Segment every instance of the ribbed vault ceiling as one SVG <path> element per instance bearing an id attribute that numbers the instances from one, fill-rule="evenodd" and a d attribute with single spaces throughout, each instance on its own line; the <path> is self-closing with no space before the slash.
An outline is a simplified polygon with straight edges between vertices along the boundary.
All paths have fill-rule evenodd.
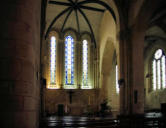
<path id="1" fill-rule="evenodd" d="M 80 34 L 84 32 L 88 32 L 91 34 L 92 38 L 92 39 L 96 46 L 96 42 L 98 39 L 98 34 L 100 26 L 101 21 L 105 10 L 111 11 L 110 12 L 116 21 L 114 13 L 108 4 L 102 0 L 49 0 L 48 3 L 47 7 L 46 20 L 46 29 L 47 27 L 46 38 L 53 27 L 54 28 L 59 31 L 62 32 L 66 29 L 70 28 L 77 31 L 79 35 Z"/>

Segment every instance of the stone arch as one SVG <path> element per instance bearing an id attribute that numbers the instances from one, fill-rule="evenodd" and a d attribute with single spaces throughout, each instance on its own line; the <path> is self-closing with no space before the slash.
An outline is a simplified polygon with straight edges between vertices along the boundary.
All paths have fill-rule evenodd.
<path id="1" fill-rule="evenodd" d="M 115 76 L 116 69 L 115 71 L 117 60 L 118 60 L 116 52 L 116 48 L 115 48 L 114 44 L 111 39 L 108 38 L 106 43 L 104 51 L 102 60 L 101 75 L 101 97 L 108 100 L 108 105 L 111 106 L 113 114 L 113 116 L 116 116 L 119 112 L 119 94 L 116 93 L 116 74 Z M 101 100 L 103 100 L 102 98 Z"/>
<path id="2" fill-rule="evenodd" d="M 113 43 L 114 47 L 117 49 L 118 49 L 117 40 L 117 34 L 116 25 L 114 21 L 113 20 L 113 19 L 109 13 L 109 12 L 106 11 L 104 14 L 102 22 L 100 27 L 99 44 L 99 49 L 100 65 L 100 72 L 102 68 L 102 61 L 106 45 L 108 41 L 109 40 L 110 40 L 109 42 Z"/>
<path id="3" fill-rule="evenodd" d="M 113 77 L 113 62 L 116 55 L 117 63 L 119 63 L 119 42 L 117 38 L 120 26 L 119 21 L 119 14 L 116 5 L 111 1 L 107 1 L 107 2 L 113 9 L 115 13 L 116 19 L 117 19 L 116 24 L 113 19 L 113 17 L 108 13 L 110 12 L 106 11 L 105 12 L 103 16 L 99 31 L 99 41 L 98 45 L 99 51 L 99 69 L 100 73 L 99 86 L 101 88 L 100 95 L 100 102 L 102 102 L 102 100 L 107 99 L 108 101 L 108 105 L 110 105 L 113 109 L 113 115 L 117 115 L 119 111 L 119 96 L 113 99 L 115 96 L 114 94 L 110 94 L 113 92 L 113 88 L 111 88 L 115 85 L 115 81 L 110 81 L 115 79 Z M 116 93 L 115 87 L 114 89 L 115 93 Z M 112 73 L 112 77 L 111 75 Z M 115 101 L 117 102 L 114 102 Z"/>
<path id="4" fill-rule="evenodd" d="M 114 52 L 115 48 L 112 41 L 109 39 L 108 39 L 106 43 L 103 55 L 102 62 L 101 72 L 104 74 L 109 74 L 110 69 L 111 71 L 111 66 L 113 59 Z"/>
<path id="5" fill-rule="evenodd" d="M 81 58 L 81 60 L 79 64 L 80 64 L 81 70 L 80 69 L 81 73 L 80 75 L 81 77 L 81 82 L 80 80 L 81 85 L 82 85 L 83 75 L 83 40 L 86 40 L 88 43 L 88 56 L 87 54 L 88 58 L 88 87 L 86 88 L 82 86 L 82 87 L 82 88 L 87 89 L 95 88 L 94 87 L 93 83 L 94 85 L 93 78 L 94 80 L 93 75 L 94 68 L 93 61 L 95 59 L 93 59 L 95 55 L 94 54 L 94 44 L 92 40 L 91 34 L 87 32 L 83 32 L 81 35 L 80 45 L 79 49 L 80 47 L 79 52 L 80 50 L 79 54 Z"/>
<path id="6" fill-rule="evenodd" d="M 55 57 L 56 63 L 55 62 L 56 67 L 55 77 L 56 75 L 56 77 L 54 86 L 52 83 L 52 87 L 57 88 L 59 88 L 59 72 L 57 71 L 58 67 L 58 63 L 57 62 L 58 58 L 57 54 L 58 54 L 57 50 L 58 48 L 59 38 L 59 34 L 56 30 L 52 30 L 49 34 L 48 36 L 47 43 L 47 60 L 46 64 L 47 70 L 47 78 L 46 76 L 47 80 L 47 88 L 49 88 L 51 81 L 50 74 L 51 76 L 50 69 L 50 65 L 51 61 L 50 56 L 51 55 L 50 51 L 51 45 L 50 44 L 51 42 L 50 41 L 52 36 L 54 36 L 56 40 L 56 59 Z"/>
<path id="7" fill-rule="evenodd" d="M 73 29 L 68 28 L 68 29 L 65 30 L 63 34 L 63 39 L 65 42 L 65 37 L 69 35 L 73 37 L 74 41 L 74 43 L 77 43 L 78 39 L 78 35 L 76 31 Z"/>

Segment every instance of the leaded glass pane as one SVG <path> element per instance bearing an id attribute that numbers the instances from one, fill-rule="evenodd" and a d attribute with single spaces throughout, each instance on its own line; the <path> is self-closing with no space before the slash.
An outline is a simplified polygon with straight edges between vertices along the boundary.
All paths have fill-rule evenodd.
<path id="1" fill-rule="evenodd" d="M 153 88 L 154 90 L 164 88 L 166 87 L 165 83 L 166 85 L 165 79 L 166 81 L 165 75 L 166 71 L 165 70 L 165 57 L 164 52 L 160 49 L 156 50 L 156 51 L 154 55 L 153 64 L 153 70 L 152 68 L 153 72 Z"/>
<path id="2" fill-rule="evenodd" d="M 56 81 L 56 39 L 53 35 L 51 38 L 51 42 L 50 45 L 51 43 L 50 50 L 50 56 L 51 60 L 49 61 L 51 61 L 50 66 L 50 73 L 51 77 L 50 75 L 51 80 L 50 78 L 51 83 L 56 83 L 55 79 Z"/>
<path id="3" fill-rule="evenodd" d="M 84 88 L 85 85 L 86 86 L 88 86 L 88 44 L 87 40 L 83 40 L 83 82 L 82 80 L 83 84 L 82 82 Z"/>
<path id="4" fill-rule="evenodd" d="M 70 85 L 74 84 L 74 41 L 72 37 L 71 36 L 67 36 L 65 39 L 65 83 L 66 85 Z"/>
<path id="5" fill-rule="evenodd" d="M 158 85 L 158 89 L 162 88 L 161 87 L 161 75 L 160 77 L 161 73 L 160 75 L 161 71 L 160 68 L 161 70 L 160 64 L 160 60 L 158 60 L 157 63 L 157 73 Z"/>
<path id="6" fill-rule="evenodd" d="M 156 90 L 156 60 L 153 60 L 153 70 L 152 68 L 153 72 L 153 90 Z"/>

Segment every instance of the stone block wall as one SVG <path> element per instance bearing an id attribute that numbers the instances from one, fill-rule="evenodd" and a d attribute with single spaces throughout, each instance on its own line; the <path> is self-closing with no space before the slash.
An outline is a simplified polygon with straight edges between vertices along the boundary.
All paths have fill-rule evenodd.
<path id="1" fill-rule="evenodd" d="M 151 92 L 146 96 L 146 100 L 145 107 L 147 109 L 161 109 L 161 105 L 162 103 L 166 103 L 166 89 L 162 89 L 164 90 L 159 90 Z"/>
<path id="2" fill-rule="evenodd" d="M 69 90 L 56 90 L 46 89 L 45 92 L 45 111 L 46 112 L 50 114 L 57 114 L 58 112 L 58 106 L 59 104 L 63 104 L 64 106 L 64 110 L 67 116 L 68 115 L 84 115 L 87 111 L 89 105 L 91 107 L 89 108 L 93 111 L 91 112 L 95 112 L 99 111 L 98 104 L 98 90 L 94 89 L 90 90 L 81 90 L 75 89 L 77 90 L 71 90 L 73 91 L 72 98 L 72 103 L 70 103 L 69 96 Z"/>

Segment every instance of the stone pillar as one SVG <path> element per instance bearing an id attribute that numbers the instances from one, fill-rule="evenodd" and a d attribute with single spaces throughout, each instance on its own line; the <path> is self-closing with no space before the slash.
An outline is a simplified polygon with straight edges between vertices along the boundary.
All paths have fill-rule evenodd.
<path id="1" fill-rule="evenodd" d="M 80 67 L 81 69 L 81 62 L 80 64 L 81 60 L 80 62 L 81 58 L 81 50 L 80 52 L 81 48 L 80 50 L 81 43 L 80 45 L 80 39 L 77 39 L 77 41 L 75 41 L 76 45 L 75 44 L 76 50 L 75 56 L 76 58 L 75 64 L 76 62 L 76 69 L 75 67 L 76 71 L 75 69 L 76 74 L 75 78 L 76 77 L 75 85 L 76 83 L 77 88 L 79 88 L 80 82 L 80 78 L 81 80 L 80 75 L 81 77 L 81 72 Z"/>
<path id="2" fill-rule="evenodd" d="M 120 63 L 119 66 L 120 66 L 119 71 L 120 75 L 119 78 L 118 83 L 120 87 L 120 114 L 123 115 L 127 115 L 129 114 L 131 109 L 130 102 L 131 101 L 130 92 L 129 94 L 131 87 L 131 81 L 130 83 L 131 79 L 130 80 L 131 76 L 131 72 L 130 68 L 131 64 L 130 59 L 131 61 L 131 51 L 129 39 L 130 34 L 128 29 L 124 28 L 124 29 L 120 31 L 119 35 L 120 37 L 119 36 L 120 41 L 119 50 L 120 53 L 118 54 L 120 55 L 119 58 Z"/>
<path id="3" fill-rule="evenodd" d="M 78 58 L 77 63 L 77 86 L 80 90 L 82 83 L 82 47 L 80 39 L 79 39 L 77 43 L 77 60 Z"/>
<path id="4" fill-rule="evenodd" d="M 60 87 L 63 88 L 65 83 L 65 71 L 63 70 L 65 70 L 64 66 L 65 62 L 64 59 L 65 61 L 64 54 L 65 56 L 64 49 L 64 44 L 65 46 L 64 42 L 64 38 L 60 38 L 60 42 L 59 45 L 60 45 L 59 49 L 60 47 L 59 52 L 60 56 L 58 57 L 60 58 L 59 61 L 59 65 L 60 71 L 59 69 L 60 79 Z"/>
<path id="5" fill-rule="evenodd" d="M 41 0 L 8 0 L 0 2 L 0 10 L 1 14 L 0 27 L 1 28 L 0 35 L 0 40 L 1 44 L 0 49 L 0 124 L 2 128 L 37 128 L 39 120 L 39 97 L 40 87 L 39 89 L 40 81 L 39 75 L 40 67 L 40 16 Z"/>
<path id="6" fill-rule="evenodd" d="M 90 74 L 91 84 L 94 89 L 95 87 L 95 80 L 94 76 L 95 70 L 95 60 L 96 62 L 95 57 L 95 53 L 94 55 L 95 51 L 94 45 L 91 44 L 90 49 L 90 61 L 91 59 L 90 64 Z"/>
<path id="7" fill-rule="evenodd" d="M 102 73 L 102 78 L 103 76 L 102 83 L 102 88 L 101 95 L 102 93 L 101 97 L 103 97 L 100 99 L 105 100 L 103 99 L 108 99 L 108 92 L 110 88 L 110 86 L 109 82 L 108 82 L 110 78 L 110 74 L 108 73 Z M 101 102 L 102 102 L 102 101 L 101 100 Z"/>
<path id="8" fill-rule="evenodd" d="M 121 114 L 125 115 L 136 114 L 143 114 L 144 112 L 144 60 L 143 56 L 144 44 L 144 32 L 141 32 L 135 28 L 129 28 L 121 32 L 121 36 L 120 55 L 120 82 L 120 110 Z"/>
<path id="9" fill-rule="evenodd" d="M 133 68 L 132 75 L 132 86 L 133 84 L 132 93 L 132 110 L 133 114 L 143 114 L 144 112 L 144 58 L 143 54 L 144 50 L 144 40 L 145 30 L 141 30 L 141 32 L 137 27 L 136 31 L 135 29 L 133 29 L 132 44 L 133 44 L 132 47 L 132 70 Z"/>

